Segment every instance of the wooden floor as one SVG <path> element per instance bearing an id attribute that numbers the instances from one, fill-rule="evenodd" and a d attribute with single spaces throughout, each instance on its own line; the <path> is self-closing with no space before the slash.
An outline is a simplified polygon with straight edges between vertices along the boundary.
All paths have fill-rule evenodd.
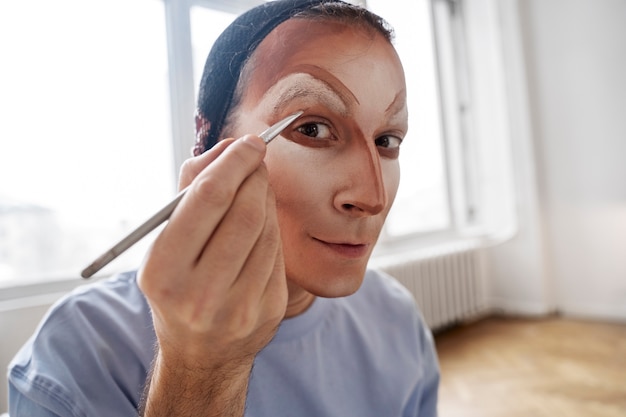
<path id="1" fill-rule="evenodd" d="M 560 319 L 556 318 L 522 320 L 518 319 L 489 318 L 475 323 L 445 331 L 435 335 L 442 375 L 439 400 L 439 417 L 626 417 L 626 325 Z"/>

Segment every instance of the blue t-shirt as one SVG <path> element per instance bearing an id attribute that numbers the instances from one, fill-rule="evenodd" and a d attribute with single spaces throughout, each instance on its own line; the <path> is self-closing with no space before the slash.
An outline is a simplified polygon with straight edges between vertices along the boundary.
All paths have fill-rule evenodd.
<path id="1" fill-rule="evenodd" d="M 439 370 L 431 333 L 426 326 L 409 292 L 392 278 L 377 271 L 368 270 L 361 288 L 351 296 L 333 299 L 317 298 L 310 308 L 301 315 L 283 321 L 275 337 L 256 357 L 250 380 L 245 417 L 306 417 L 345 416 L 372 417 L 412 416 L 428 417 L 436 416 Z M 126 273 L 105 281 L 80 288 L 58 302 L 50 311 L 36 332 L 15 357 L 9 369 L 9 410 L 11 417 L 74 416 L 135 416 L 154 354 L 156 340 L 148 304 L 137 285 L 134 273 Z"/>

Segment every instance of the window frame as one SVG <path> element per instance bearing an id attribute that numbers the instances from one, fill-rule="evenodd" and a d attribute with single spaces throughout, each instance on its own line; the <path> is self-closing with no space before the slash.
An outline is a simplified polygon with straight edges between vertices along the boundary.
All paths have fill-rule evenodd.
<path id="1" fill-rule="evenodd" d="M 400 252 L 416 250 L 468 238 L 475 238 L 481 234 L 479 229 L 470 230 L 471 221 L 468 214 L 476 209 L 470 207 L 478 205 L 470 188 L 476 178 L 471 147 L 471 117 L 469 112 L 471 97 L 468 75 L 467 52 L 464 42 L 464 32 L 461 8 L 463 0 L 427 0 L 430 8 L 439 99 L 445 182 L 448 203 L 447 207 L 449 222 L 447 227 L 431 231 L 413 232 L 398 236 L 388 236 L 383 229 L 380 240 L 374 252 L 374 257 L 378 256 L 382 257 Z"/>
<path id="2" fill-rule="evenodd" d="M 184 161 L 190 157 L 195 135 L 194 119 L 196 103 L 195 94 L 193 56 L 191 37 L 191 9 L 195 6 L 209 8 L 236 14 L 240 14 L 253 7 L 263 3 L 263 0 L 162 0 L 165 6 L 167 46 L 168 54 L 170 94 L 172 126 L 172 141 L 175 175 L 178 179 L 179 171 Z"/>
<path id="3" fill-rule="evenodd" d="M 500 25 L 500 13 L 506 14 L 514 0 L 500 3 L 501 0 L 427 0 L 430 4 L 441 111 L 442 136 L 450 223 L 447 228 L 430 232 L 417 232 L 390 238 L 383 234 L 372 257 L 384 257 L 465 240 L 478 240 L 483 245 L 491 246 L 512 238 L 519 230 L 514 156 L 511 141 L 515 134 L 510 127 L 511 105 L 506 81 L 519 85 L 520 80 L 507 73 L 508 56 L 504 48 L 510 34 L 504 33 Z M 492 120 L 494 128 L 487 128 Z M 495 176 L 503 179 L 494 181 Z M 495 76 L 491 81 L 489 75 Z"/>

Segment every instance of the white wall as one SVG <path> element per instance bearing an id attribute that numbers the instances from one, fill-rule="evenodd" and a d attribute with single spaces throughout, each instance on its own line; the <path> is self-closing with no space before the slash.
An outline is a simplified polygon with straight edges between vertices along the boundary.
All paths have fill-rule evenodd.
<path id="1" fill-rule="evenodd" d="M 491 295 L 495 305 L 510 311 L 539 313 L 556 309 L 566 314 L 594 318 L 626 320 L 626 0 L 504 0 L 503 31 L 509 36 L 504 45 L 510 47 L 518 36 L 523 47 L 519 56 L 513 51 L 505 51 L 509 66 L 518 57 L 523 61 L 512 67 L 514 81 L 525 78 L 528 91 L 511 91 L 519 130 L 512 126 L 514 145 L 523 154 L 515 156 L 519 192 L 520 232 L 514 239 L 491 252 L 492 280 Z M 506 12 L 507 4 L 518 10 L 518 33 L 512 32 L 510 17 Z"/>
<path id="2" fill-rule="evenodd" d="M 626 2 L 622 0 L 533 0 L 522 2 L 522 16 L 525 26 L 536 146 L 539 152 L 543 202 L 547 218 L 547 243 L 552 265 L 557 306 L 564 313 L 626 318 Z"/>

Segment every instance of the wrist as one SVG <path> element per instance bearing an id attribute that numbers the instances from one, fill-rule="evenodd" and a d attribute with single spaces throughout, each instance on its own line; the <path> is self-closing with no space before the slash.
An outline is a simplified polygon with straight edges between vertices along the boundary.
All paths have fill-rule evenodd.
<path id="1" fill-rule="evenodd" d="M 242 416 L 245 405 L 249 377 L 254 359 L 223 363 L 215 363 L 191 361 L 186 358 L 164 354 L 159 350 L 156 355 L 151 373 L 148 378 L 141 409 L 143 416 L 197 415 L 222 416 Z"/>

